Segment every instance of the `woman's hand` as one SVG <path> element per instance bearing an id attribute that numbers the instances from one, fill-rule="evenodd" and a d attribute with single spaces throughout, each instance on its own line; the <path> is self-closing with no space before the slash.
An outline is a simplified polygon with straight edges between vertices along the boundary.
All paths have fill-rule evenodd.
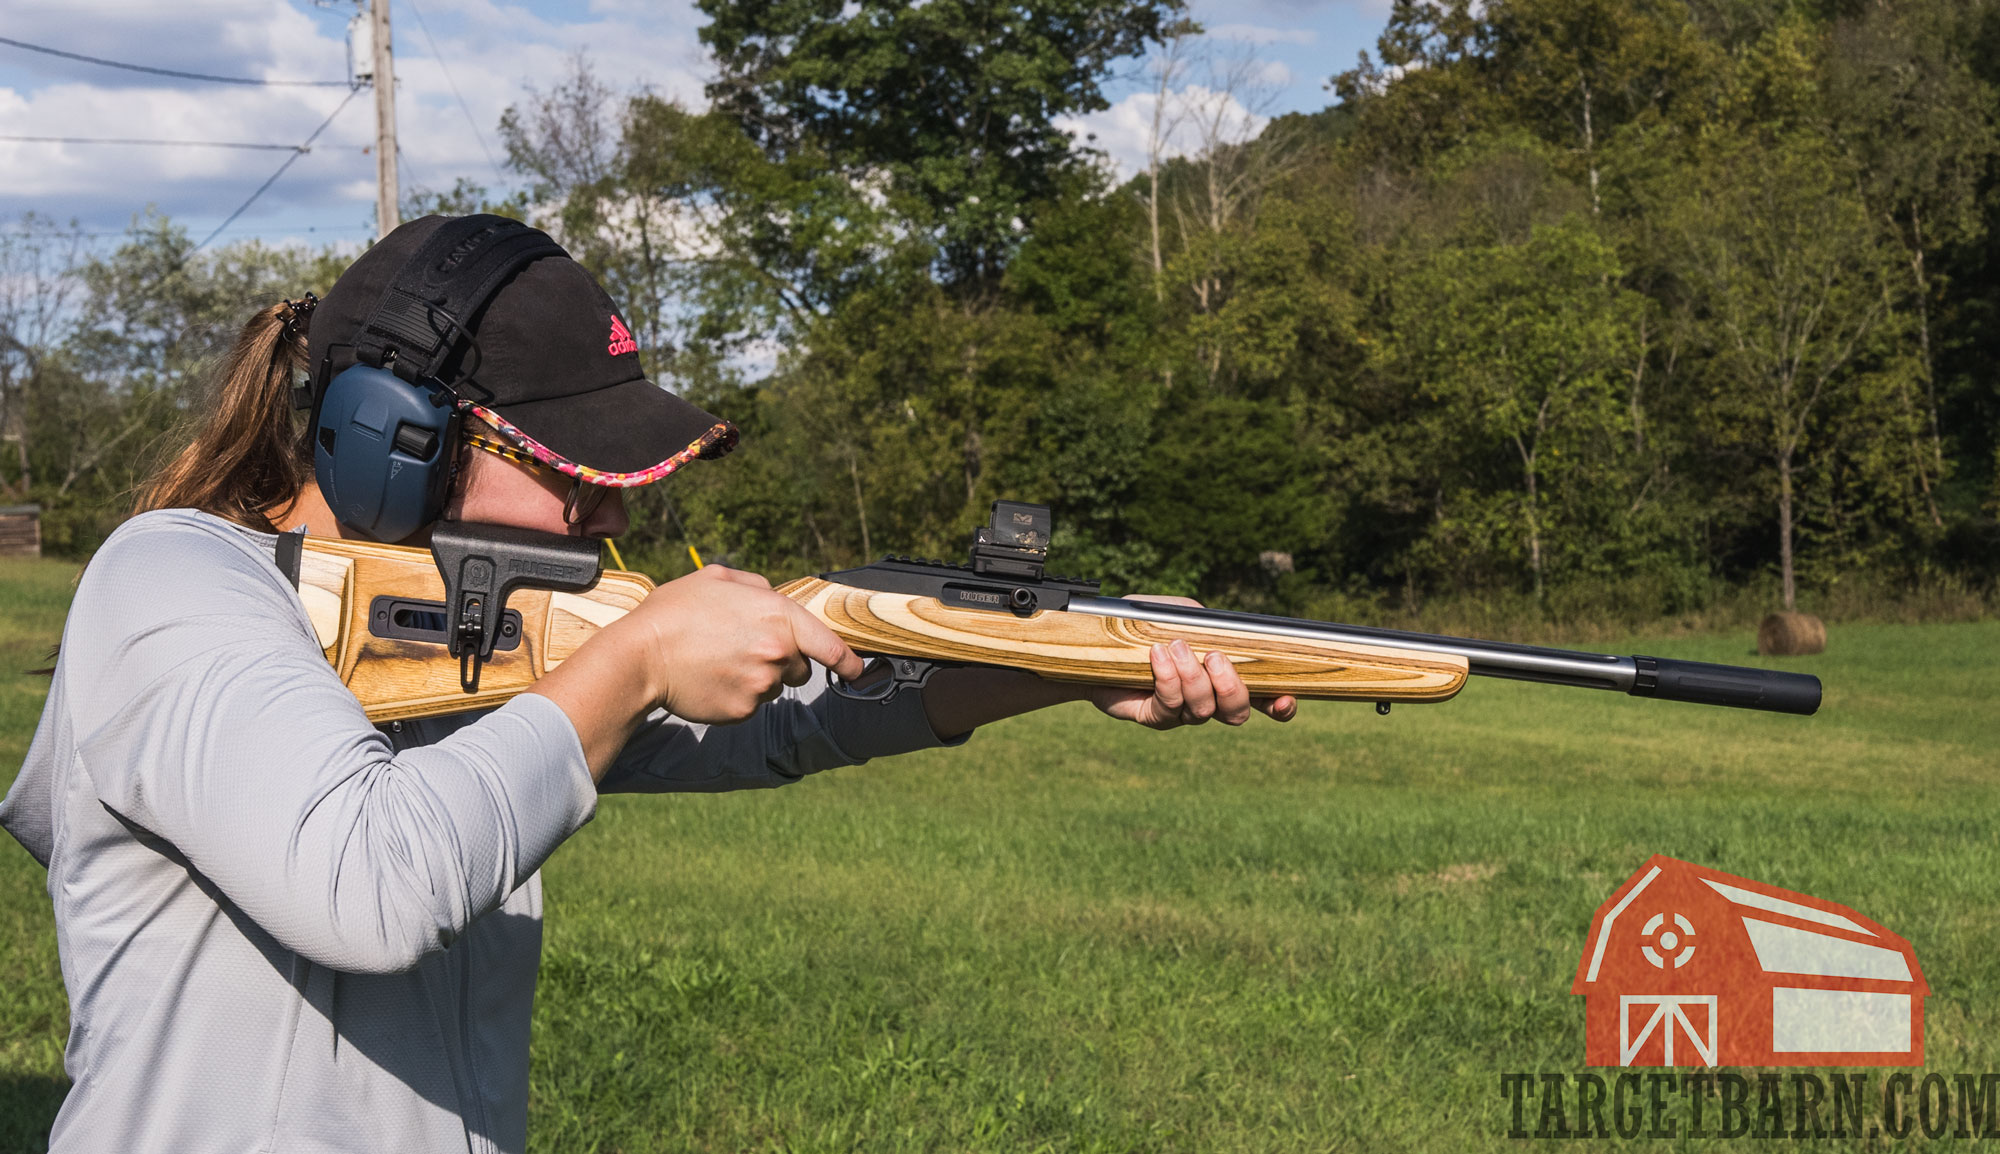
<path id="1" fill-rule="evenodd" d="M 1029 672 L 992 668 L 945 669 L 935 674 L 922 694 L 928 718 L 937 734 L 949 738 L 999 719 L 1074 700 L 1088 700 L 1109 716 L 1163 730 L 1218 719 L 1229 725 L 1242 725 L 1253 708 L 1283 722 L 1296 714 L 1296 700 L 1290 696 L 1253 699 L 1228 658 L 1218 651 L 1199 661 L 1184 641 L 1152 649 L 1153 689 L 1094 687 L 1043 680 Z M 1199 607 L 1199 603 L 1186 598 L 1134 595 L 1128 599 Z"/>
<path id="2" fill-rule="evenodd" d="M 804 684 L 815 660 L 847 678 L 860 676 L 864 663 L 829 628 L 788 598 L 774 592 L 762 576 L 712 565 L 659 587 L 630 613 L 603 628 L 528 691 L 548 697 L 563 710 L 576 728 L 593 775 L 600 779 L 648 713 L 662 706 L 683 720 L 713 724 L 743 722 L 787 685 Z"/>
<path id="3" fill-rule="evenodd" d="M 1204 723 L 1212 718 L 1233 726 L 1244 724 L 1253 708 L 1281 722 L 1296 716 L 1297 700 L 1288 695 L 1271 698 L 1252 698 L 1230 660 L 1221 651 L 1212 651 L 1199 660 L 1184 640 L 1176 640 L 1170 644 L 1153 646 L 1150 657 L 1155 682 L 1152 691 L 1111 687 L 1088 690 L 1088 699 L 1107 715 L 1161 730 Z M 1200 603 L 1185 597 L 1128 595 L 1127 599 L 1200 608 Z"/>
<path id="4" fill-rule="evenodd" d="M 761 704 L 777 697 L 784 687 L 802 685 L 811 674 L 809 659 L 830 667 L 843 678 L 859 677 L 864 662 L 821 621 L 773 588 L 763 576 L 712 564 L 657 589 L 628 619 L 652 631 L 654 663 L 661 684 L 655 702 L 683 720 L 724 725 L 748 719 Z"/>

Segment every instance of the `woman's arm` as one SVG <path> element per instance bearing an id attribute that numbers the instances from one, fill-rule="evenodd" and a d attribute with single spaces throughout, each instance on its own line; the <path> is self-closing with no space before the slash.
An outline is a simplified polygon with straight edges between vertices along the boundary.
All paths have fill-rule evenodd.
<path id="1" fill-rule="evenodd" d="M 432 746 L 395 752 L 328 665 L 297 596 L 250 537 L 214 519 L 179 510 L 137 517 L 116 533 L 87 568 L 74 600 L 56 677 L 61 703 L 72 723 L 76 765 L 103 806 L 167 848 L 279 943 L 315 963 L 352 973 L 408 969 L 500 903 L 593 813 L 597 795 L 575 732 L 565 715 L 546 699 L 525 696 Z"/>
<path id="2" fill-rule="evenodd" d="M 1162 730 L 1215 719 L 1240 726 L 1255 707 L 1285 721 L 1296 711 L 1291 697 L 1253 700 L 1224 654 L 1198 659 L 1183 641 L 1153 648 L 1151 691 L 1052 683 L 1025 672 L 985 667 L 938 671 L 920 695 L 900 695 L 889 703 L 853 702 L 808 683 L 826 663 L 843 677 L 855 677 L 861 662 L 828 628 L 755 575 L 712 566 L 658 588 L 635 613 L 607 627 L 530 691 L 554 700 L 574 722 L 598 782 L 613 791 L 709 791 L 782 785 L 812 772 L 961 739 L 981 724 L 1068 701 L 1089 700 L 1108 715 Z M 1181 597 L 1149 600 L 1192 604 Z"/>
<path id="3" fill-rule="evenodd" d="M 821 770 L 961 739 L 979 725 L 1063 702 L 1088 699 L 1109 715 L 1163 730 L 1214 718 L 1239 726 L 1255 707 L 1285 721 L 1296 711 L 1292 698 L 1253 700 L 1226 656 L 1215 652 L 1199 661 L 1184 642 L 1154 647 L 1152 690 L 1062 685 L 1013 669 L 971 668 L 940 670 L 920 694 L 901 694 L 887 703 L 851 701 L 812 683 L 823 668 L 802 659 L 828 653 L 845 658 L 834 672 L 851 678 L 861 662 L 822 624 L 754 575 L 712 566 L 658 588 L 641 609 L 651 617 L 642 629 L 610 625 L 530 691 L 555 699 L 576 724 L 600 785 L 608 791 L 714 791 L 782 785 Z M 764 643 L 744 645 L 734 636 L 761 621 L 771 635 Z M 1149 600 L 1193 604 L 1179 597 Z M 646 713 L 659 702 L 668 713 Z"/>
<path id="4" fill-rule="evenodd" d="M 648 716 L 658 707 L 687 722 L 727 725 L 747 720 L 786 687 L 804 684 L 817 661 L 845 677 L 859 676 L 863 663 L 826 626 L 754 574 L 712 566 L 657 588 L 638 608 L 596 633 L 573 655 L 526 692 L 553 701 L 573 722 L 594 778 L 601 780 Z"/>

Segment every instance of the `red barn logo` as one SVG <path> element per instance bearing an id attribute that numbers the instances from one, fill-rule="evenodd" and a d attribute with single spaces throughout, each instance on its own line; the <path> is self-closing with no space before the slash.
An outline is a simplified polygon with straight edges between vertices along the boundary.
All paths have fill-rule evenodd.
<path id="1" fill-rule="evenodd" d="M 611 319 L 608 348 L 609 355 L 615 356 L 636 352 L 638 347 L 635 339 L 619 317 L 614 314 Z"/>
<path id="2" fill-rule="evenodd" d="M 1586 998 L 1586 1062 L 1592 1066 L 1824 1065 L 1915 1066 L 1923 1062 L 1923 1007 L 1928 988 L 1909 942 L 1845 906 L 1656 855 L 1613 893 L 1595 913 L 1571 992 Z"/>

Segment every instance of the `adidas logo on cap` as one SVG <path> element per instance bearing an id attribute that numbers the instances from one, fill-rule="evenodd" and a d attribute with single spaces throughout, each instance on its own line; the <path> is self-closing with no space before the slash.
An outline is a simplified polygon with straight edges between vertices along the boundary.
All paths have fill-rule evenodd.
<path id="1" fill-rule="evenodd" d="M 636 340 L 621 320 L 614 314 L 611 318 L 608 349 L 610 355 L 615 356 L 637 352 L 638 348 Z"/>

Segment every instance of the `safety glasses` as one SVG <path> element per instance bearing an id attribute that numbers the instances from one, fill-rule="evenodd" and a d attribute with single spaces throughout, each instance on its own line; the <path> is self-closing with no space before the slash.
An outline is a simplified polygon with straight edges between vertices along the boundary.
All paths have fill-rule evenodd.
<path id="1" fill-rule="evenodd" d="M 691 460 L 718 458 L 736 447 L 739 434 L 733 424 L 725 421 L 714 425 L 688 446 L 648 469 L 629 472 L 610 472 L 578 464 L 549 449 L 492 410 L 462 398 L 457 401 L 460 411 L 477 418 L 500 433 L 504 441 L 469 433 L 464 438 L 467 443 L 510 460 L 559 473 L 573 479 L 565 505 L 566 523 L 574 525 L 585 521 L 600 504 L 607 489 L 639 487 L 665 478 Z"/>
<path id="2" fill-rule="evenodd" d="M 564 512 L 565 524 L 574 526 L 586 522 L 602 503 L 609 487 L 591 483 L 580 475 L 572 475 L 569 489 L 565 499 Z M 536 459 L 531 452 L 507 443 L 475 434 L 466 434 L 463 438 L 465 444 L 541 472 L 563 475 L 560 471 Z"/>

